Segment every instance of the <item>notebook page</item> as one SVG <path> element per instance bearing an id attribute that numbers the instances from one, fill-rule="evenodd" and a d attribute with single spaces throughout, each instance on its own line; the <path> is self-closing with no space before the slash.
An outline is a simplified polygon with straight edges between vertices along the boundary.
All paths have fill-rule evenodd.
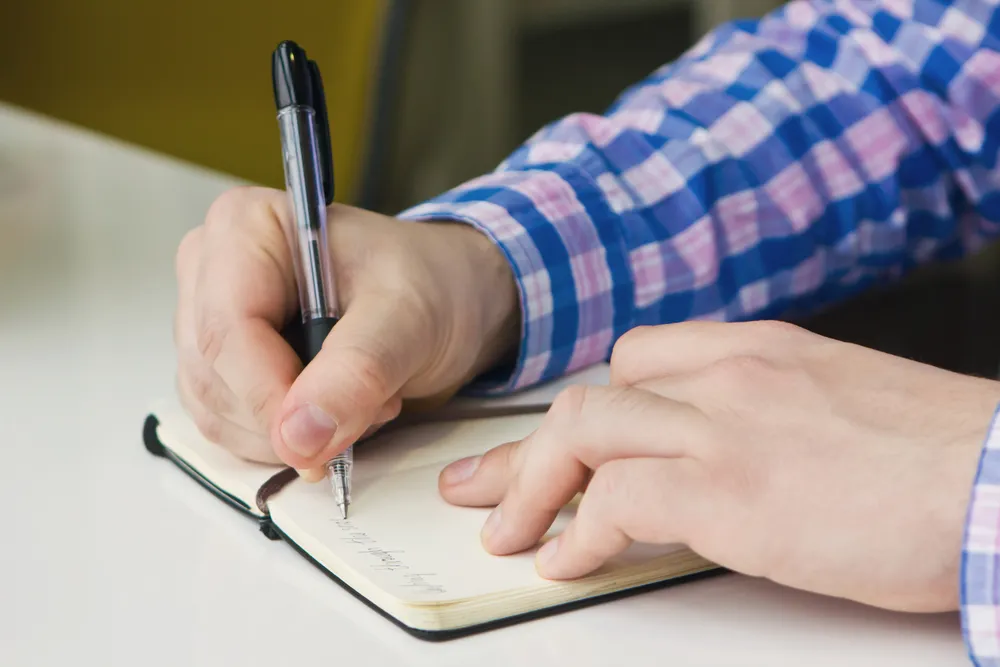
<path id="1" fill-rule="evenodd" d="M 525 437 L 541 424 L 545 414 L 532 414 L 461 421 L 430 423 L 412 426 L 382 435 L 377 435 L 355 447 L 353 472 L 356 488 L 362 489 L 369 479 L 376 479 L 407 470 L 437 464 L 441 467 L 445 464 L 469 455 L 482 453 L 493 447 Z"/>
<path id="2" fill-rule="evenodd" d="M 445 460 L 483 452 L 489 445 L 518 433 L 523 436 L 536 426 L 542 415 L 526 418 L 507 418 L 467 425 L 421 444 L 411 443 L 410 464 L 397 467 L 383 466 L 381 475 L 357 476 L 351 515 L 345 522 L 325 489 L 299 483 L 290 485 L 268 503 L 272 517 L 277 525 L 311 555 L 357 590 L 371 598 L 397 599 L 409 603 L 441 603 L 492 595 L 508 595 L 519 590 L 559 585 L 537 576 L 532 552 L 495 558 L 483 550 L 479 535 L 489 509 L 455 507 L 441 499 L 436 480 Z M 677 551 L 679 547 L 636 545 L 609 565 L 608 570 L 631 567 Z M 572 508 L 563 510 L 549 534 L 560 532 L 572 516 Z M 414 467 L 411 463 L 419 458 L 421 465 Z"/>
<path id="3" fill-rule="evenodd" d="M 462 457 L 466 448 L 482 451 L 499 444 L 524 437 L 540 423 L 541 414 L 490 420 L 484 428 L 473 422 L 447 422 L 414 426 L 370 439 L 355 446 L 355 484 L 362 484 L 367 477 L 378 477 L 408 468 L 449 461 Z M 255 499 L 258 487 L 282 468 L 247 461 L 231 453 L 223 447 L 205 439 L 176 399 L 172 398 L 155 403 L 152 410 L 161 423 L 158 432 L 161 441 L 199 473 L 227 492 L 239 498 L 256 514 Z M 453 405 L 461 409 L 486 406 L 497 407 L 548 405 L 564 387 L 574 383 L 607 383 L 609 368 L 606 364 L 599 364 L 572 375 L 510 396 L 483 398 L 456 397 L 444 410 L 448 410 Z"/>

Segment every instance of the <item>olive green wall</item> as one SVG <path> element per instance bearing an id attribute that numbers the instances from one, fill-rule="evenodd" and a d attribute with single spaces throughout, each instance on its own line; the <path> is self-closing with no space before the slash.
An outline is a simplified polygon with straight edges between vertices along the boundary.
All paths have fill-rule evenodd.
<path id="1" fill-rule="evenodd" d="M 0 11 L 0 100 L 20 105 L 246 179 L 270 185 L 282 185 L 282 172 L 270 79 L 270 54 L 279 41 L 290 38 L 300 43 L 321 66 L 327 90 L 339 200 L 348 199 L 356 183 L 365 130 L 365 106 L 381 30 L 383 3 L 375 0 L 297 0 L 293 4 L 275 0 L 150 2 L 146 0 L 43 0 L 31 3 L 2 1 Z"/>

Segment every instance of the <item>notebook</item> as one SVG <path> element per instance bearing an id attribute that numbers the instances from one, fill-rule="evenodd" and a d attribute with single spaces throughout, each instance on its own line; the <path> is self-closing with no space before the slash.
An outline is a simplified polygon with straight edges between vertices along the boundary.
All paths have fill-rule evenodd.
<path id="1" fill-rule="evenodd" d="M 480 546 L 480 530 L 490 509 L 455 507 L 442 500 L 437 487 L 438 473 L 447 463 L 526 436 L 542 422 L 544 410 L 567 382 L 607 383 L 606 364 L 538 389 L 498 399 L 458 398 L 436 411 L 405 422 L 356 445 L 352 505 L 349 517 L 342 520 L 327 483 L 307 484 L 290 468 L 247 462 L 205 439 L 174 398 L 155 403 L 145 421 L 144 442 L 149 452 L 172 462 L 229 505 L 258 523 L 265 537 L 288 544 L 335 581 L 400 628 L 422 639 L 443 641 L 718 573 L 722 570 L 680 545 L 659 546 L 636 544 L 596 572 L 579 580 L 559 582 L 542 579 L 534 569 L 534 550 L 510 556 L 491 556 Z M 559 532 L 573 516 L 575 501 L 565 507 L 542 542 Z"/>

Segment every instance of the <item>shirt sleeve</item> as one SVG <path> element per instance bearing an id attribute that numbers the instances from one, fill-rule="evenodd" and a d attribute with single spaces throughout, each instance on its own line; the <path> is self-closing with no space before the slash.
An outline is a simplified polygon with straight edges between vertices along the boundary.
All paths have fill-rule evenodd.
<path id="1" fill-rule="evenodd" d="M 997 411 L 987 433 L 972 491 L 961 564 L 961 610 L 962 626 L 970 656 L 977 667 L 1000 665 L 1000 555 L 1000 410 Z"/>
<path id="2" fill-rule="evenodd" d="M 935 0 L 793 1 L 764 18 L 723 24 L 678 59 L 625 90 L 604 114 L 574 113 L 539 130 L 494 170 L 400 214 L 402 219 L 463 221 L 485 232 L 506 254 L 517 282 L 522 318 L 520 349 L 514 364 L 474 387 L 490 394 L 520 389 L 607 359 L 617 338 L 633 326 L 696 319 L 736 320 L 789 317 L 838 301 L 879 281 L 894 279 L 921 262 L 964 255 L 997 232 L 1000 210 L 995 165 L 1000 134 L 997 100 L 1000 95 L 1000 11 L 986 0 L 945 3 Z"/>

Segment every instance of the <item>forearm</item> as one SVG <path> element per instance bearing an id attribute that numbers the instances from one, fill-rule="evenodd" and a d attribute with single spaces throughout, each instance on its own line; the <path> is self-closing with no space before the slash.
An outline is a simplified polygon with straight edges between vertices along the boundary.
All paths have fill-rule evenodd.
<path id="1" fill-rule="evenodd" d="M 556 377 L 607 357 L 617 337 L 634 326 L 703 318 L 733 320 L 781 316 L 844 298 L 877 280 L 895 277 L 921 261 L 962 254 L 996 229 L 995 187 L 985 170 L 982 128 L 992 120 L 994 91 L 988 78 L 996 55 L 952 35 L 970 34 L 955 16 L 936 25 L 894 18 L 871 3 L 793 3 L 763 20 L 723 27 L 683 57 L 625 92 L 606 115 L 574 114 L 539 131 L 494 171 L 402 214 L 405 218 L 462 220 L 484 231 L 505 253 L 517 280 L 522 318 L 520 348 L 514 370 L 492 386 L 506 391 Z M 947 38 L 949 50 L 969 60 L 962 75 L 957 63 L 934 45 Z M 926 14 L 939 3 L 916 0 L 917 14 Z M 996 11 L 981 2 L 982 14 Z"/>

